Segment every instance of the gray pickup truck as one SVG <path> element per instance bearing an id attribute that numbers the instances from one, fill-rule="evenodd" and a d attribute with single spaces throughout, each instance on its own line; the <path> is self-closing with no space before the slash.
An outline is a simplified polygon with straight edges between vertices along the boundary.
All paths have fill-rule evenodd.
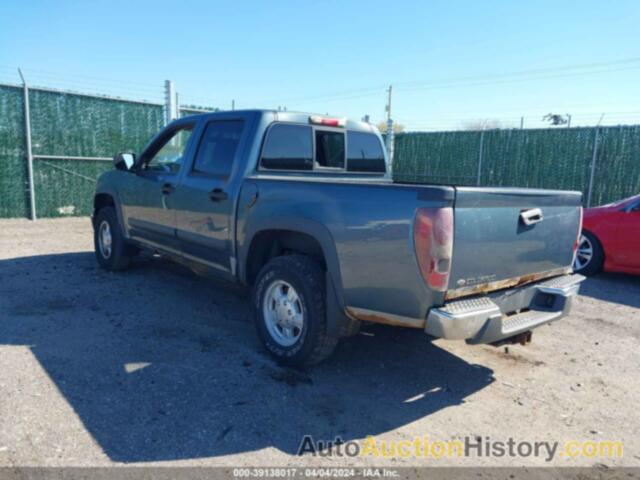
<path id="1" fill-rule="evenodd" d="M 198 115 L 175 120 L 155 136 L 140 155 L 118 154 L 114 159 L 115 169 L 100 176 L 95 195 L 93 221 L 97 263 L 109 270 L 123 270 L 140 250 L 151 251 L 181 262 L 199 273 L 212 275 L 251 287 L 257 331 L 267 350 L 282 363 L 293 365 L 313 364 L 330 355 L 340 338 L 357 333 L 361 322 L 374 322 L 419 329 L 432 336 L 477 343 L 529 342 L 532 329 L 566 315 L 584 277 L 571 272 L 581 223 L 581 193 L 562 191 L 402 184 L 391 181 L 381 137 L 371 124 L 308 114 L 259 110 L 246 110 Z"/>

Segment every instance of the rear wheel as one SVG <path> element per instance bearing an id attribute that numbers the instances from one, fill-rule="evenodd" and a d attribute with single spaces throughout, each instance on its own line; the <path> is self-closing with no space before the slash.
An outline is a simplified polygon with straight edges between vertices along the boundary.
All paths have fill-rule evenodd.
<path id="1" fill-rule="evenodd" d="M 123 270 L 129 266 L 131 258 L 134 254 L 133 247 L 127 244 L 120 228 L 114 207 L 104 207 L 98 211 L 95 217 L 94 224 L 94 243 L 96 258 L 101 267 L 108 270 Z"/>
<path id="2" fill-rule="evenodd" d="M 261 270 L 254 286 L 253 301 L 257 331 L 260 338 L 265 347 L 280 363 L 293 366 L 305 366 L 320 362 L 331 354 L 338 342 L 337 338 L 327 335 L 326 328 L 326 298 L 324 272 L 317 262 L 303 255 L 287 255 L 272 259 Z"/>
<path id="3" fill-rule="evenodd" d="M 576 255 L 573 267 L 575 272 L 587 275 L 592 275 L 597 273 L 602 270 L 604 259 L 604 253 L 601 244 L 595 235 L 588 231 L 583 231 L 579 239 Z"/>

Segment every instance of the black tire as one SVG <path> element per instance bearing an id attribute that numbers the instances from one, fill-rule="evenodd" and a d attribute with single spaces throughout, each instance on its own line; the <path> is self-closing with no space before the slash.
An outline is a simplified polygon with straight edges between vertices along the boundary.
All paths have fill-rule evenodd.
<path id="1" fill-rule="evenodd" d="M 599 273 L 602 270 L 604 261 L 604 252 L 601 243 L 595 235 L 589 231 L 583 229 L 578 246 L 578 250 L 574 264 L 574 272 L 589 276 Z M 591 247 L 591 257 L 584 264 L 584 257 L 581 257 L 580 251 L 586 247 Z"/>
<path id="2" fill-rule="evenodd" d="M 302 255 L 287 255 L 274 258 L 265 265 L 260 272 L 253 288 L 253 304 L 255 312 L 255 319 L 258 335 L 267 350 L 279 363 L 290 366 L 302 367 L 318 363 L 328 357 L 334 350 L 338 342 L 337 338 L 327 335 L 325 277 L 325 273 L 318 263 L 309 257 Z M 285 346 L 270 332 L 264 312 L 265 298 L 271 287 L 279 282 L 285 282 L 293 287 L 300 301 L 296 309 L 301 309 L 303 321 L 298 339 L 291 346 Z"/>
<path id="3" fill-rule="evenodd" d="M 97 212 L 94 221 L 94 245 L 97 262 L 103 268 L 110 271 L 116 271 L 126 269 L 129 265 L 132 257 L 135 253 L 135 249 L 130 245 L 126 241 L 120 227 L 114 207 L 104 207 Z M 108 225 L 109 231 L 111 235 L 111 242 L 109 251 L 102 247 L 100 237 L 102 228 L 107 228 L 102 225 Z"/>

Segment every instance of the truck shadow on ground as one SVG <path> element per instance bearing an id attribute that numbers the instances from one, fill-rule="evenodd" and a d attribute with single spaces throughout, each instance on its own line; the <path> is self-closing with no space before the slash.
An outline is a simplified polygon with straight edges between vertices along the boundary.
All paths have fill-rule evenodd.
<path id="1" fill-rule="evenodd" d="M 458 405 L 493 381 L 492 370 L 468 363 L 431 343 L 421 332 L 382 327 L 372 328 L 344 342 L 330 360 L 305 372 L 282 368 L 265 355 L 255 335 L 246 292 L 196 276 L 181 267 L 157 260 L 140 261 L 128 272 L 110 273 L 97 269 L 92 252 L 28 257 L 0 261 L 0 308 L 3 312 L 0 344 L 27 345 L 86 428 L 110 459 L 120 462 L 144 462 L 199 458 L 254 451 L 269 447 L 295 455 L 305 434 L 320 440 L 359 439 L 397 429 L 447 407 Z"/>
<path id="2" fill-rule="evenodd" d="M 580 290 L 580 295 L 594 298 L 599 300 L 626 305 L 635 308 L 640 308 L 640 276 L 634 276 L 625 274 L 613 273 L 601 273 L 588 278 L 582 284 Z"/>

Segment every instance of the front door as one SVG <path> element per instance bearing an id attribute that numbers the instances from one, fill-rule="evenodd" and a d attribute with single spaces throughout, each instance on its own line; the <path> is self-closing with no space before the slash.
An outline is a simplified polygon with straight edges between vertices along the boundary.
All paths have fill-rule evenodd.
<path id="1" fill-rule="evenodd" d="M 183 255 L 188 258 L 201 262 L 220 271 L 233 274 L 234 269 L 232 257 L 233 225 L 233 198 L 238 185 L 232 182 L 233 167 L 238 165 L 236 158 L 239 154 L 242 144 L 245 120 L 241 117 L 209 121 L 205 126 L 190 169 L 184 173 L 172 199 L 177 215 L 177 235 Z"/>
<path id="2" fill-rule="evenodd" d="M 176 235 L 176 214 L 172 204 L 172 195 L 177 184 L 178 176 L 189 142 L 194 124 L 183 124 L 164 132 L 141 156 L 139 166 L 133 175 L 129 176 L 121 194 L 123 214 L 130 236 L 135 239 L 157 246 L 178 250 Z"/>

